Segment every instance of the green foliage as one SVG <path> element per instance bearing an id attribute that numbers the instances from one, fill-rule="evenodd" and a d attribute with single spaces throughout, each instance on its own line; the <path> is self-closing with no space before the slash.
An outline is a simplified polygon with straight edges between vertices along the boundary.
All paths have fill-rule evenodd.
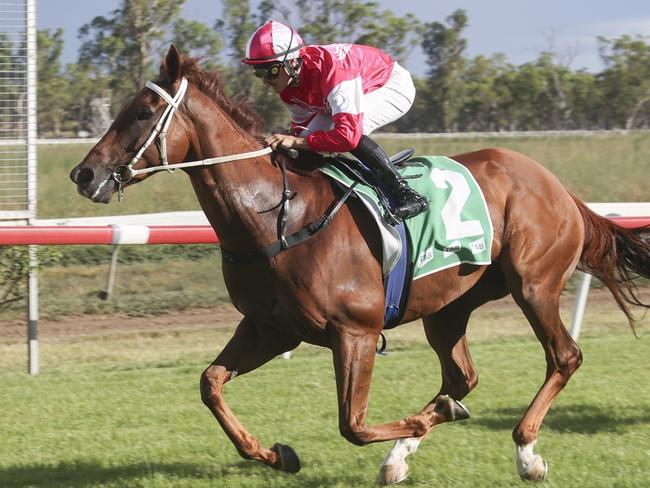
<path id="1" fill-rule="evenodd" d="M 189 21 L 181 18 L 177 20 L 173 27 L 173 44 L 182 52 L 186 55 L 191 55 L 199 58 L 205 62 L 202 66 L 206 69 L 216 69 L 221 47 L 221 39 L 216 32 L 207 25 L 201 22 L 195 21 Z"/>
<path id="2" fill-rule="evenodd" d="M 299 13 L 300 22 L 296 27 L 307 44 L 328 44 L 342 42 L 372 45 L 381 48 L 400 61 L 404 61 L 413 48 L 417 45 L 420 23 L 413 14 L 407 14 L 403 17 L 399 17 L 389 10 L 380 10 L 379 3 L 375 1 L 331 0 L 308 1 L 304 0 L 295 0 L 296 9 Z"/>
<path id="3" fill-rule="evenodd" d="M 28 247 L 20 247 L 0 246 L 0 309 L 5 307 L 10 303 L 19 300 L 25 296 L 28 271 Z"/>
<path id="4" fill-rule="evenodd" d="M 462 55 L 468 42 L 462 37 L 462 31 L 467 27 L 468 21 L 465 11 L 459 8 L 446 19 L 448 26 L 438 22 L 429 23 L 424 26 L 422 41 L 422 46 L 427 57 L 429 69 L 429 76 L 426 91 L 428 110 L 432 116 L 429 130 L 445 132 L 459 130 L 457 119 L 464 97 L 464 86 L 461 82 L 467 59 Z"/>
<path id="5" fill-rule="evenodd" d="M 28 279 L 30 271 L 30 249 L 26 246 L 0 246 L 0 310 L 6 309 L 12 303 L 23 299 L 27 294 Z M 60 256 L 58 249 L 54 249 L 39 248 L 36 252 L 37 266 L 33 269 L 37 271 L 39 267 L 55 265 L 58 261 Z"/>
<path id="6" fill-rule="evenodd" d="M 83 42 L 80 53 L 80 63 L 95 66 L 99 72 L 110 73 L 114 81 L 112 87 L 118 93 L 130 96 L 142 87 L 152 74 L 153 51 L 157 43 L 164 39 L 167 31 L 177 16 L 185 0 L 122 0 L 120 6 L 108 17 L 98 16 L 79 30 Z M 121 105 L 124 101 L 124 96 L 119 96 L 115 101 Z"/>
<path id="7" fill-rule="evenodd" d="M 606 64 L 606 68 L 598 77 L 604 100 L 608 101 L 607 106 L 608 112 L 607 119 L 610 124 L 627 129 L 632 129 L 640 127 L 647 127 L 650 123 L 650 36 L 631 36 L 625 35 L 615 39 L 599 38 L 602 59 Z"/>
<path id="8" fill-rule="evenodd" d="M 62 132 L 68 107 L 74 95 L 70 87 L 70 82 L 62 73 L 60 60 L 63 48 L 63 29 L 58 29 L 52 33 L 48 30 L 38 31 L 37 38 L 38 49 L 37 54 L 39 103 L 38 108 L 38 122 L 41 135 L 50 134 L 54 137 L 60 137 Z"/>

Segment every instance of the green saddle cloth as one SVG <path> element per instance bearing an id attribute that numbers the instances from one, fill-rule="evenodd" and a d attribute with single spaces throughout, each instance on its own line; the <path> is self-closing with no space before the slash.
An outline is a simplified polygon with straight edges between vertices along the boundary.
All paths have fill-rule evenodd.
<path id="1" fill-rule="evenodd" d="M 486 265 L 491 263 L 491 250 L 493 235 L 493 228 L 483 193 L 469 170 L 458 162 L 443 156 L 423 156 L 409 160 L 408 165 L 400 169 L 402 176 L 406 178 L 411 187 L 429 199 L 431 203 L 428 210 L 412 218 L 406 220 L 407 234 L 411 242 L 412 255 L 407 257 L 413 266 L 413 281 L 441 270 L 464 263 Z M 323 172 L 346 186 L 350 186 L 354 182 L 333 164 L 320 168 Z M 378 196 L 373 188 L 358 184 L 355 190 L 374 201 L 376 206 L 366 206 L 373 211 L 380 207 Z"/>

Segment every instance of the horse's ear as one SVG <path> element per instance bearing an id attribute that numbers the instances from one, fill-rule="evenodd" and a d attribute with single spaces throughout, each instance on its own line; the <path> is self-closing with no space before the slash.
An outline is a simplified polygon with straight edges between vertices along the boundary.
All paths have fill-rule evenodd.
<path id="1" fill-rule="evenodd" d="M 181 55 L 177 48 L 172 44 L 171 44 L 167 54 L 161 65 L 160 72 L 161 76 L 167 78 L 172 85 L 180 78 L 181 64 Z"/>

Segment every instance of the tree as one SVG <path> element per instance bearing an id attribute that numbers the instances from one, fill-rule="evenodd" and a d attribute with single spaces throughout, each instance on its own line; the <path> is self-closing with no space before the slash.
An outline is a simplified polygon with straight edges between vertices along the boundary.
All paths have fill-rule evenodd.
<path id="1" fill-rule="evenodd" d="M 243 93 L 250 94 L 247 72 L 247 67 L 240 62 L 245 56 L 245 51 L 247 40 L 257 27 L 250 12 L 250 4 L 249 0 L 223 0 L 223 11 L 222 18 L 216 22 L 215 28 L 222 32 L 227 41 L 228 55 L 230 65 L 233 70 L 232 79 L 243 89 Z"/>
<path id="2" fill-rule="evenodd" d="M 181 18 L 177 20 L 173 26 L 173 44 L 185 55 L 190 55 L 202 59 L 204 67 L 208 69 L 214 69 L 218 64 L 218 60 L 222 47 L 221 39 L 217 32 L 204 23 L 195 21 L 189 21 Z"/>
<path id="3" fill-rule="evenodd" d="M 73 93 L 70 89 L 68 81 L 63 75 L 60 60 L 63 48 L 63 29 L 58 29 L 52 33 L 49 29 L 37 31 L 37 64 L 38 72 L 37 76 L 38 86 L 38 120 L 39 132 L 43 135 L 50 132 L 54 137 L 60 137 L 64 121 L 68 118 L 67 110 L 72 99 Z"/>
<path id="4" fill-rule="evenodd" d="M 399 17 L 389 10 L 380 11 L 378 2 L 372 1 L 361 2 L 353 0 L 295 0 L 300 20 L 298 30 L 306 43 L 328 44 L 344 42 L 370 45 L 378 47 L 389 53 L 397 60 L 403 62 L 418 42 L 418 35 L 422 25 L 413 14 L 407 14 L 403 17 Z"/>
<path id="5" fill-rule="evenodd" d="M 275 3 L 271 0 L 261 2 L 258 16 L 252 15 L 250 11 L 250 2 L 246 0 L 223 0 L 223 17 L 216 23 L 215 28 L 219 30 L 227 41 L 229 66 L 223 70 L 227 86 L 231 87 L 231 95 L 241 99 L 248 99 L 263 119 L 267 128 L 287 128 L 289 120 L 287 112 L 279 98 L 270 88 L 254 78 L 249 66 L 241 62 L 245 55 L 246 42 L 258 26 L 267 20 L 276 9 Z"/>
<path id="6" fill-rule="evenodd" d="M 428 23 L 424 25 L 421 45 L 427 57 L 428 71 L 428 80 L 426 92 L 427 102 L 431 117 L 430 130 L 447 132 L 446 131 L 457 130 L 457 121 L 458 113 L 464 102 L 462 78 L 466 63 L 466 59 L 463 55 L 467 42 L 462 36 L 462 32 L 467 25 L 467 16 L 464 10 L 460 9 L 454 12 L 446 19 L 448 26 L 438 22 Z"/>
<path id="7" fill-rule="evenodd" d="M 115 103 L 121 106 L 128 97 L 143 86 L 147 79 L 151 78 L 155 70 L 152 60 L 152 54 L 160 48 L 160 42 L 165 39 L 185 0 L 122 0 L 120 7 L 112 12 L 110 16 L 98 16 L 80 29 L 79 36 L 83 42 L 81 47 L 79 60 L 82 65 L 93 67 L 97 75 L 109 75 L 111 79 L 110 86 L 117 95 Z"/>
<path id="8" fill-rule="evenodd" d="M 601 57 L 607 68 L 598 76 L 598 82 L 604 98 L 607 102 L 610 113 L 606 120 L 606 125 L 628 129 L 650 126 L 650 55 L 650 36 L 637 36 L 633 37 L 625 35 L 618 38 L 610 39 L 599 37 Z"/>
<path id="9" fill-rule="evenodd" d="M 505 109 L 511 98 L 511 94 L 502 81 L 510 75 L 515 68 L 507 62 L 505 55 L 497 54 L 491 57 L 478 56 L 467 62 L 467 66 L 462 76 L 462 81 L 465 93 L 464 102 L 458 113 L 458 128 L 463 131 L 499 131 L 507 128 L 509 123 Z"/>

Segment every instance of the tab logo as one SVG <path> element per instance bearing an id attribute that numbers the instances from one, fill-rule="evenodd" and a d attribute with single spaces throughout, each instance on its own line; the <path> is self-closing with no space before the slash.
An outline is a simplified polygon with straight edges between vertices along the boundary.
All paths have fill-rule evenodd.
<path id="1" fill-rule="evenodd" d="M 473 254 L 478 254 L 484 251 L 485 251 L 486 247 L 485 241 L 483 237 L 481 237 L 481 238 L 469 243 L 468 245 L 471 250 Z"/>
<path id="2" fill-rule="evenodd" d="M 433 259 L 434 255 L 433 247 L 430 247 L 420 254 L 417 261 L 417 268 L 421 268 Z"/>
<path id="3" fill-rule="evenodd" d="M 449 256 L 458 252 L 461 250 L 461 245 L 460 241 L 457 240 L 444 247 L 443 248 L 443 258 L 448 258 Z"/>

